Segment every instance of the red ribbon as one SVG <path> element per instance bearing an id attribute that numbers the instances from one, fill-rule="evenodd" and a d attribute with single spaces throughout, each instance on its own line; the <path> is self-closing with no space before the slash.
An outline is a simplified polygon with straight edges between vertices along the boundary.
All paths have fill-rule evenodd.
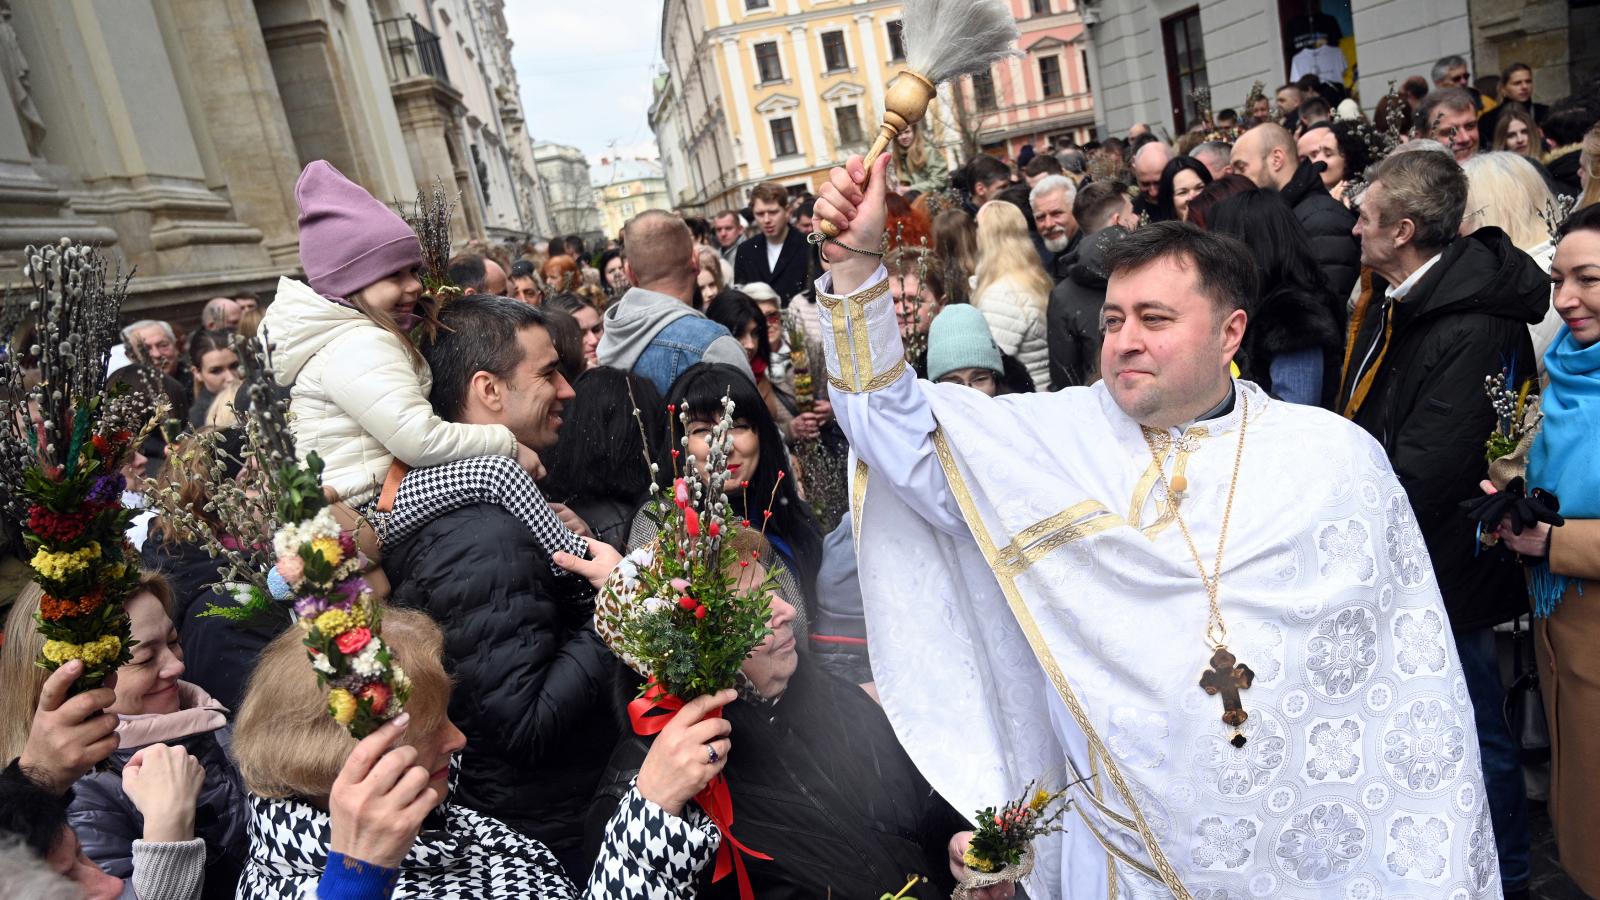
<path id="1" fill-rule="evenodd" d="M 731 871 L 736 874 L 741 900 L 753 900 L 754 895 L 743 856 L 770 861 L 773 857 L 749 848 L 732 836 L 731 829 L 734 819 L 730 791 L 726 780 L 720 772 L 694 799 L 717 827 L 723 838 L 715 859 L 713 882 L 721 881 Z M 653 678 L 643 695 L 628 704 L 627 708 L 630 722 L 636 734 L 647 736 L 658 734 L 685 705 L 682 699 L 665 691 Z M 721 717 L 720 707 L 709 714 L 714 717 Z"/>

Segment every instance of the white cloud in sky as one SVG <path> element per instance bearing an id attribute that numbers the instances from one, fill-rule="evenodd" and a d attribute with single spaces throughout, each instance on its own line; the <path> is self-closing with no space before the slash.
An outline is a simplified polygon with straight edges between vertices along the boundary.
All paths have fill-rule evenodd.
<path id="1" fill-rule="evenodd" d="M 655 61 L 659 55 L 659 24 L 663 0 L 508 0 L 505 11 L 529 132 L 535 141 L 550 141 L 579 147 L 594 163 L 606 155 L 657 157 L 647 119 Z"/>

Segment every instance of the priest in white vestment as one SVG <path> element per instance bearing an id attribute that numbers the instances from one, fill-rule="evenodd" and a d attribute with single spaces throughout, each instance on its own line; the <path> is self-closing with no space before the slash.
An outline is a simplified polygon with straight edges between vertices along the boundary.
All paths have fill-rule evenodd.
<path id="1" fill-rule="evenodd" d="M 918 381 L 906 364 L 884 270 L 874 257 L 884 223 L 882 164 L 863 192 L 861 160 L 854 157 L 821 191 L 816 214 L 842 228 L 837 243 L 823 245 L 833 269 L 817 283 L 834 409 L 853 446 L 852 506 L 876 688 L 902 742 L 936 789 L 964 812 L 1003 803 L 1041 775 L 1059 784 L 1080 778 L 1067 833 L 1043 841 L 1029 891 L 1035 898 L 1499 898 L 1501 893 L 1471 705 L 1429 559 L 1406 497 L 1379 446 L 1358 427 L 1326 411 L 1277 401 L 1228 373 L 1257 290 L 1254 260 L 1241 244 L 1176 223 L 1138 230 L 1111 260 L 1101 382 L 1092 387 L 991 399 L 969 388 Z M 1199 686 L 1220 642 L 1255 676 L 1236 696 L 1246 717 L 1238 728 L 1224 722 L 1224 697 Z M 1215 613 L 1203 580 L 1217 572 Z"/>

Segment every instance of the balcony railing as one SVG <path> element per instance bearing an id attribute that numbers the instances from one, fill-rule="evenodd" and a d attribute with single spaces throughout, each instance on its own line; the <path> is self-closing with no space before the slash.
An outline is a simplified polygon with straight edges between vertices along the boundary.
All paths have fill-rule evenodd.
<path id="1" fill-rule="evenodd" d="M 380 42 L 386 50 L 385 61 L 388 77 L 392 83 L 423 76 L 432 77 L 448 86 L 449 80 L 438 36 L 415 19 L 414 15 L 382 20 L 376 24 Z"/>

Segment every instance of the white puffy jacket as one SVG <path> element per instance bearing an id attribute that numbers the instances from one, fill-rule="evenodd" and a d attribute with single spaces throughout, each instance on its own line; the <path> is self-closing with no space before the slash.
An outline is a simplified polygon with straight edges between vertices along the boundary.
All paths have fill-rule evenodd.
<path id="1" fill-rule="evenodd" d="M 261 323 L 273 347 L 274 376 L 279 385 L 291 387 L 291 425 L 301 460 L 314 450 L 324 462 L 323 484 L 334 488 L 342 499 L 359 506 L 376 495 L 395 457 L 415 468 L 484 455 L 516 456 L 517 442 L 511 431 L 504 426 L 448 423 L 435 414 L 427 398 L 433 381 L 426 364 L 415 360 L 399 339 L 357 310 L 330 301 L 299 281 L 281 277 L 275 298 Z"/>
<path id="2" fill-rule="evenodd" d="M 1031 297 L 1020 282 L 1008 277 L 1001 277 L 992 283 L 981 293 L 973 297 L 972 304 L 982 313 L 996 343 L 1002 353 L 1016 358 L 1032 378 L 1036 390 L 1042 392 L 1050 390 L 1049 361 L 1045 314 L 1047 299 L 1041 301 Z"/>

